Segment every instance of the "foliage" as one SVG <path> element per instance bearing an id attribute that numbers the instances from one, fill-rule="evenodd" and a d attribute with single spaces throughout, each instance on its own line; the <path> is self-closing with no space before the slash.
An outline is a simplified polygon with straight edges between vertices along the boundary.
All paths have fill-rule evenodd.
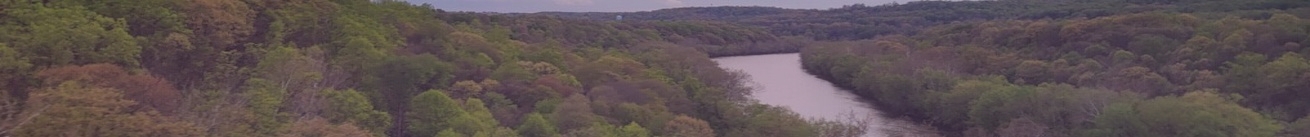
<path id="1" fill-rule="evenodd" d="M 927 28 L 917 34 L 906 36 L 888 36 L 870 40 L 822 43 L 803 49 L 801 57 L 806 70 L 882 105 L 891 113 L 928 121 L 951 135 L 983 136 L 1273 136 L 1282 129 L 1276 120 L 1288 121 L 1306 115 L 1305 103 L 1290 98 L 1302 98 L 1301 89 L 1307 61 L 1293 48 L 1271 48 L 1305 40 L 1300 34 L 1289 34 L 1283 30 L 1270 29 L 1280 22 L 1303 22 L 1291 15 L 1277 13 L 1278 19 L 1204 18 L 1184 13 L 1143 13 L 1116 15 L 1085 19 L 1041 20 L 1000 20 L 950 24 Z M 1268 38 L 1263 43 L 1251 37 L 1284 37 L 1275 35 L 1291 35 L 1288 39 Z M 1282 55 L 1272 60 L 1265 55 Z M 1290 31 L 1301 31 L 1308 28 L 1301 27 Z M 1210 39 L 1224 35 L 1222 40 Z M 1242 128 L 1217 128 L 1225 126 Z"/>
<path id="2" fill-rule="evenodd" d="M 518 130 L 518 134 L 527 137 L 552 137 L 559 136 L 557 129 L 546 120 L 542 115 L 536 113 L 532 113 L 525 116 L 523 124 L 516 128 Z"/>

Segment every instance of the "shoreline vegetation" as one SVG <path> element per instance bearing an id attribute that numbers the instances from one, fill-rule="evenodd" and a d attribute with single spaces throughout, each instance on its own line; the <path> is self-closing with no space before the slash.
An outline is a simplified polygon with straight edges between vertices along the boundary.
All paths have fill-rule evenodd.
<path id="1" fill-rule="evenodd" d="M 1304 100 L 1310 61 L 1305 60 L 1306 29 L 1310 22 L 1295 15 L 1276 12 L 1267 18 L 1243 18 L 1234 16 L 1207 18 L 1187 13 L 1139 13 L 1083 19 L 1055 20 L 1003 20 L 956 23 L 929 28 L 915 35 L 886 36 L 871 40 L 817 45 L 806 48 L 801 52 L 806 71 L 833 82 L 877 103 L 887 112 L 911 117 L 938 127 L 951 136 L 1305 136 L 1307 113 Z"/>
<path id="2" fill-rule="evenodd" d="M 598 20 L 622 14 L 625 20 L 665 21 L 682 20 L 719 21 L 764 28 L 776 35 L 789 35 L 815 38 L 800 51 L 806 71 L 848 89 L 874 103 L 891 115 L 909 117 L 941 129 L 946 136 L 1306 136 L 1310 129 L 1305 100 L 1310 64 L 1305 58 L 1310 52 L 1305 44 L 1310 42 L 1306 32 L 1310 30 L 1310 2 L 1289 0 L 1221 0 L 1207 1 L 1185 0 L 1059 0 L 1051 1 L 1004 0 L 1000 1 L 925 1 L 872 6 L 856 5 L 824 10 L 785 9 L 768 7 L 696 7 L 620 13 L 539 13 L 562 17 Z"/>
<path id="3" fill-rule="evenodd" d="M 743 75 L 718 68 L 708 57 L 799 50 L 798 42 L 808 38 L 776 36 L 757 28 L 703 21 L 605 22 L 565 19 L 546 16 L 510 16 L 446 11 L 396 0 L 298 0 L 276 1 L 249 0 L 0 0 L 0 90 L 0 136 L 287 136 L 512 137 L 637 137 L 660 136 L 708 137 L 817 136 L 855 136 L 865 132 L 842 121 L 807 120 L 786 109 L 756 103 L 749 97 L 751 90 L 742 84 Z"/>
<path id="4" fill-rule="evenodd" d="M 833 121 L 807 120 L 786 109 L 754 103 L 740 73 L 720 69 L 708 58 L 800 51 L 805 69 L 877 103 L 886 111 L 928 123 L 952 136 L 1310 136 L 1310 83 L 1310 47 L 1310 0 L 1062 0 L 926 1 L 871 6 L 854 5 L 824 10 L 801 10 L 760 7 L 696 7 L 629 13 L 563 13 L 493 14 L 450 12 L 396 0 L 0 0 L 0 93 L 0 136 L 328 136 L 555 137 L 566 136 L 611 137 L 685 136 L 689 137 L 848 136 L 863 134 L 860 117 Z M 623 14 L 625 21 L 604 21 Z"/>

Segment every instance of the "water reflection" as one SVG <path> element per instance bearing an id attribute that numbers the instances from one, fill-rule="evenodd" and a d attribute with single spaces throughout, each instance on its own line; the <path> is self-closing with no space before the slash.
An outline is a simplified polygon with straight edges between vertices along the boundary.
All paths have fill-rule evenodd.
<path id="1" fill-rule="evenodd" d="M 831 120 L 839 120 L 855 116 L 868 116 L 871 124 L 866 137 L 895 136 L 929 136 L 932 131 L 913 122 L 880 116 L 880 112 L 867 103 L 859 101 L 858 97 L 843 89 L 836 87 L 830 83 L 804 72 L 801 66 L 800 58 L 798 52 L 788 54 L 779 54 L 744 56 L 715 58 L 714 61 L 718 62 L 720 67 L 731 70 L 740 70 L 749 75 L 752 82 L 751 86 L 755 88 L 754 98 L 765 104 L 786 107 L 803 116 Z"/>

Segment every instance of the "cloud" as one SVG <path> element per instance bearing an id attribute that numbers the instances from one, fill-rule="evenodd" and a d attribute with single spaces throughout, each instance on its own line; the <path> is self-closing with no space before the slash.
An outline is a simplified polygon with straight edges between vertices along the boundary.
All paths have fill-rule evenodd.
<path id="1" fill-rule="evenodd" d="M 592 0 L 553 0 L 556 4 L 563 5 L 574 5 L 572 6 L 581 5 L 593 5 L 595 2 Z"/>

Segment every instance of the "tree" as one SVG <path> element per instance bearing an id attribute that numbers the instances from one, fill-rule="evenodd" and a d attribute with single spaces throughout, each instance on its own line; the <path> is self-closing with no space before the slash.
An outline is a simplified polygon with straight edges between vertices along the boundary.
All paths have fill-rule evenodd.
<path id="1" fill-rule="evenodd" d="M 1129 67 L 1111 73 L 1111 77 L 1106 80 L 1106 82 L 1099 86 L 1108 87 L 1112 89 L 1138 91 L 1136 92 L 1149 93 L 1152 95 L 1165 95 L 1173 92 L 1174 85 L 1167 79 L 1157 73 L 1153 72 L 1151 69 L 1144 67 Z"/>
<path id="2" fill-rule="evenodd" d="M 332 41 L 324 45 L 324 49 L 332 58 L 330 63 L 348 72 L 358 72 L 375 67 L 379 64 L 396 60 L 388 60 L 388 52 L 399 46 L 401 42 L 396 35 L 395 28 L 384 25 L 372 19 L 356 14 L 344 14 L 335 18 L 332 22 Z M 408 57 L 408 59 L 421 59 L 432 55 L 422 55 L 420 56 Z M 432 62 L 420 62 L 422 64 L 440 63 L 432 60 Z"/>
<path id="3" fill-rule="evenodd" d="M 0 87 L 11 89 L 18 89 L 10 86 L 17 86 L 21 80 L 19 79 L 31 74 L 30 69 L 33 65 L 15 49 L 12 48 L 0 42 L 0 81 L 6 81 L 4 82 L 0 82 Z M 2 94 L 10 94 L 8 91 Z"/>
<path id="4" fill-rule="evenodd" d="M 34 92 L 27 101 L 25 113 L 31 114 L 32 120 L 25 124 L 15 126 L 11 135 L 20 136 L 200 136 L 201 129 L 195 125 L 190 123 L 172 120 L 152 111 L 132 111 L 126 108 L 135 104 L 136 102 L 125 99 L 120 92 L 110 88 L 95 87 L 75 82 L 66 82 L 53 87 L 47 87 Z"/>
<path id="5" fill-rule="evenodd" d="M 392 125 L 392 117 L 385 112 L 375 110 L 368 100 L 363 94 L 352 89 L 348 90 L 327 90 L 323 91 L 328 101 L 327 109 L 322 113 L 330 123 L 354 123 L 362 128 L 370 131 L 374 133 L 382 133 Z"/>
<path id="6" fill-rule="evenodd" d="M 1288 125 L 1287 129 L 1283 130 L 1289 132 L 1290 136 L 1310 136 L 1310 116 L 1306 116 L 1308 117 L 1303 117 L 1296 120 Z"/>
<path id="7" fill-rule="evenodd" d="M 650 137 L 651 135 L 650 131 L 649 131 L 643 127 L 634 122 L 630 122 L 630 123 L 617 130 L 619 131 L 615 133 L 619 136 L 626 137 Z"/>
<path id="8" fill-rule="evenodd" d="M 561 131 L 568 131 L 588 127 L 595 122 L 597 117 L 593 112 L 591 107 L 591 102 L 585 97 L 576 94 L 567 98 L 566 98 L 558 105 L 555 108 L 550 115 L 550 117 L 556 128 Z"/>
<path id="9" fill-rule="evenodd" d="M 554 126 L 540 114 L 536 113 L 531 113 L 525 116 L 524 121 L 517 129 L 519 134 L 525 137 L 554 137 L 559 136 L 558 132 Z"/>
<path id="10" fill-rule="evenodd" d="M 1296 53 L 1287 53 L 1272 61 L 1264 64 L 1257 71 L 1263 75 L 1254 77 L 1265 83 L 1251 83 L 1259 87 L 1254 90 L 1246 91 L 1251 100 L 1259 105 L 1269 107 L 1275 107 L 1294 117 L 1306 115 L 1310 110 L 1305 108 L 1310 107 L 1310 101 L 1299 99 L 1305 97 L 1310 96 L 1310 93 L 1305 92 L 1306 88 L 1310 88 L 1310 62 L 1301 55 Z"/>
<path id="11" fill-rule="evenodd" d="M 491 112 L 481 100 L 476 98 L 469 98 L 463 103 L 463 107 L 470 115 L 470 117 L 477 120 L 476 122 L 479 127 L 476 127 L 479 129 L 478 132 L 489 132 L 494 131 L 496 126 L 500 123 L 496 120 Z"/>
<path id="12" fill-rule="evenodd" d="M 508 127 L 497 127 L 494 131 L 488 132 L 479 132 L 479 134 L 472 135 L 475 137 L 520 137 L 520 135 L 515 130 L 507 128 Z"/>
<path id="13" fill-rule="evenodd" d="M 282 137 L 372 137 L 377 135 L 377 134 L 349 123 L 338 124 L 334 124 L 323 118 L 319 117 L 315 117 L 311 118 L 298 120 L 289 125 L 289 126 L 280 132 L 277 136 Z"/>
<path id="14" fill-rule="evenodd" d="M 1048 77 L 1052 67 L 1053 66 L 1048 63 L 1042 61 L 1030 60 L 1028 61 L 1024 61 L 1014 68 L 1015 73 L 1014 75 L 1019 78 L 1028 83 L 1037 83 L 1049 81 L 1047 78 Z"/>
<path id="15" fill-rule="evenodd" d="M 270 51 L 265 53 L 255 67 L 253 73 L 255 77 L 267 80 L 277 88 L 285 90 L 287 98 L 288 112 L 299 113 L 305 113 L 316 112 L 324 108 L 322 102 L 318 97 L 321 89 L 328 87 L 328 85 L 321 84 L 327 67 L 323 62 L 305 55 L 300 51 L 294 48 L 288 47 L 275 47 Z"/>
<path id="16" fill-rule="evenodd" d="M 27 57 L 33 65 L 41 67 L 64 65 L 76 65 L 96 63 L 111 63 L 134 68 L 139 65 L 137 59 L 141 50 L 136 39 L 127 33 L 127 27 L 123 21 L 102 16 L 79 6 L 64 8 L 48 7 L 39 5 L 6 10 L 3 14 L 9 18 L 7 25 L 0 27 L 5 28 L 0 33 L 15 34 L 25 34 L 4 37 L 0 37 L 0 41 L 5 41 L 23 56 Z"/>
<path id="17" fill-rule="evenodd" d="M 406 101 L 413 100 L 410 98 L 424 92 L 425 89 L 439 89 L 448 84 L 453 69 L 450 65 L 440 61 L 432 55 L 424 54 L 425 55 L 398 57 L 399 58 L 389 59 L 380 66 L 374 68 L 365 76 L 361 82 L 361 86 L 366 87 L 373 90 L 372 96 L 375 105 L 382 106 L 393 113 L 402 113 L 403 108 L 407 108 Z"/>
<path id="18" fill-rule="evenodd" d="M 947 130 L 962 130 L 969 126 L 964 122 L 969 120 L 970 103 L 983 94 L 991 91 L 1004 89 L 1013 86 L 1001 77 L 992 77 L 991 79 L 975 80 L 968 80 L 958 83 L 948 92 L 934 96 L 940 99 L 929 100 L 936 109 L 930 109 L 932 113 L 937 115 L 932 115 L 931 120 L 944 123 Z"/>
<path id="19" fill-rule="evenodd" d="M 746 108 L 744 117 L 735 119 L 747 123 L 743 126 L 734 128 L 726 131 L 725 136 L 744 137 L 749 136 L 753 137 L 758 136 L 817 136 L 817 132 L 814 131 L 813 127 L 810 127 L 805 120 L 800 118 L 796 113 L 788 111 L 784 108 L 759 104 L 755 104 Z"/>
<path id="20" fill-rule="evenodd" d="M 1228 83 L 1222 90 L 1225 91 L 1237 92 L 1247 96 L 1251 96 L 1250 92 L 1261 91 L 1267 91 L 1266 86 L 1260 86 L 1260 85 L 1269 83 L 1262 78 L 1266 73 L 1259 70 L 1261 65 L 1267 60 L 1265 55 L 1253 53 L 1244 53 L 1238 55 L 1231 61 L 1225 62 L 1222 74 L 1223 74 Z"/>
<path id="21" fill-rule="evenodd" d="M 247 80 L 246 94 L 250 101 L 249 105 L 250 109 L 255 115 L 255 122 L 252 126 L 257 134 L 267 136 L 272 136 L 277 134 L 286 124 L 290 115 L 285 113 L 281 109 L 286 95 L 286 91 L 279 88 L 271 82 L 263 79 L 255 78 Z"/>
<path id="22" fill-rule="evenodd" d="M 436 90 L 429 90 L 413 98 L 410 104 L 412 107 L 410 112 L 406 114 L 406 118 L 407 127 L 410 136 L 433 136 L 438 134 L 441 130 L 452 129 L 458 126 L 455 120 L 460 119 L 464 117 L 468 117 L 468 115 L 457 101 L 447 96 L 444 91 Z"/>
<path id="23" fill-rule="evenodd" d="M 467 135 L 456 132 L 454 130 L 450 129 L 447 129 L 443 130 L 434 136 L 439 137 L 467 137 Z"/>
<path id="24" fill-rule="evenodd" d="M 713 137 L 716 135 L 711 126 L 707 123 L 705 121 L 683 115 L 681 115 L 676 117 L 672 120 L 665 124 L 664 131 L 667 132 L 667 135 L 677 137 Z"/>
<path id="25" fill-rule="evenodd" d="M 90 64 L 81 66 L 67 66 L 47 69 L 36 73 L 35 77 L 41 79 L 43 83 L 52 84 L 56 84 L 73 81 L 95 86 L 113 88 L 120 92 L 128 98 L 140 103 L 140 107 L 153 109 L 167 115 L 172 114 L 178 106 L 177 104 L 181 94 L 169 81 L 146 74 L 131 74 L 125 69 L 116 65 L 108 64 Z M 138 108 L 136 105 L 132 108 Z"/>
<path id="26" fill-rule="evenodd" d="M 1090 135 L 1095 136 L 1191 136 L 1200 137 L 1223 136 L 1273 136 L 1283 128 L 1273 120 L 1241 106 L 1224 96 L 1208 91 L 1198 91 L 1179 96 L 1168 96 L 1151 99 L 1134 105 L 1130 104 L 1118 104 L 1109 106 L 1102 115 L 1097 118 L 1097 126 Z"/>
<path id="27" fill-rule="evenodd" d="M 209 50 L 208 53 L 218 53 L 215 51 L 225 51 L 237 46 L 246 40 L 248 36 L 254 33 L 254 17 L 256 14 L 246 3 L 239 0 L 197 0 L 188 3 L 182 6 L 188 18 L 185 23 L 190 28 L 197 38 L 204 38 L 202 39 L 196 39 L 197 45 L 202 46 L 201 50 Z M 203 54 L 212 56 L 215 54 Z"/>
<path id="28" fill-rule="evenodd" d="M 452 91 L 458 96 L 463 97 L 468 97 L 478 95 L 484 90 L 481 84 L 478 83 L 473 81 L 465 80 L 463 81 L 456 82 L 450 87 L 452 87 Z"/>
<path id="29" fill-rule="evenodd" d="M 388 59 L 376 66 L 367 66 L 368 70 L 362 71 L 364 75 L 360 76 L 359 87 L 363 88 L 366 92 L 373 104 L 383 110 L 386 110 L 393 118 L 404 119 L 408 113 L 413 98 L 427 89 L 441 89 L 448 85 L 448 80 L 453 77 L 451 75 L 453 69 L 450 65 L 440 61 L 434 56 L 427 54 L 422 55 L 397 57 Z M 391 131 L 403 131 L 404 123 L 396 122 L 392 127 Z M 432 131 L 429 135 L 436 133 L 438 131 Z M 429 129 L 432 130 L 442 130 L 440 129 Z"/>
<path id="30" fill-rule="evenodd" d="M 1047 131 L 1049 128 L 1046 124 L 1038 123 L 1028 118 L 1017 118 L 1011 120 L 1005 124 L 1000 127 L 996 132 L 998 136 L 1009 137 L 1040 137 L 1048 135 Z"/>
<path id="31" fill-rule="evenodd" d="M 255 19 L 256 12 L 249 8 L 247 4 L 239 0 L 196 0 L 183 3 L 179 9 L 186 18 L 184 22 L 190 32 L 189 36 L 184 32 L 177 35 L 169 34 L 164 44 L 172 47 L 159 47 L 163 48 L 178 48 L 176 49 L 160 49 L 159 55 L 173 57 L 156 57 L 165 61 L 155 67 L 161 71 L 169 72 L 168 77 L 180 83 L 185 87 L 192 87 L 212 89 L 235 89 L 244 79 L 239 68 L 250 64 L 242 64 L 240 59 L 249 54 L 248 49 L 254 49 L 248 45 L 249 37 L 255 34 Z M 191 42 L 186 44 L 180 42 Z"/>
<path id="32" fill-rule="evenodd" d="M 1237 29 L 1232 32 L 1221 41 L 1223 45 L 1219 53 L 1236 53 L 1240 51 L 1243 51 L 1249 47 L 1253 37 L 1255 37 L 1253 33 L 1246 29 Z"/>
<path id="33" fill-rule="evenodd" d="M 592 126 L 574 130 L 569 131 L 562 136 L 568 137 L 619 137 L 616 132 L 620 128 L 615 126 L 607 123 L 596 123 L 591 125 Z"/>

